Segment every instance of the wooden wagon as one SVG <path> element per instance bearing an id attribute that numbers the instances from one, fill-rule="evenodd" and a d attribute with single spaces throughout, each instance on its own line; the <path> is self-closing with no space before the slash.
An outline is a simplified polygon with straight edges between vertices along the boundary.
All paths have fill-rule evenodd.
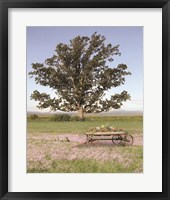
<path id="1" fill-rule="evenodd" d="M 111 140 L 113 143 L 119 145 L 117 144 L 132 145 L 133 143 L 133 136 L 132 136 L 127 133 L 123 131 L 119 131 L 115 132 L 87 132 L 86 135 L 87 138 L 86 141 L 87 144 L 91 143 L 97 140 Z"/>

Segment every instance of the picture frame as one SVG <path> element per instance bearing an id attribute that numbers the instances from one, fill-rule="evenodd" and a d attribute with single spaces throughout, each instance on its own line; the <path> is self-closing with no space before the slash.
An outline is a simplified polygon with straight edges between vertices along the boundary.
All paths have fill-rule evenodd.
<path id="1" fill-rule="evenodd" d="M 0 199 L 31 199 L 29 200 L 38 199 L 71 199 L 75 198 L 80 199 L 104 199 L 108 198 L 117 199 L 125 199 L 129 198 L 142 199 L 170 199 L 170 194 L 169 190 L 170 184 L 170 150 L 169 146 L 170 144 L 169 129 L 170 131 L 169 122 L 169 117 L 170 105 L 169 107 L 170 94 L 169 90 L 170 86 L 170 70 L 167 68 L 170 67 L 170 58 L 169 54 L 170 44 L 170 0 L 163 0 L 115 0 L 106 1 L 102 0 L 94 0 L 90 1 L 86 0 L 81 1 L 73 0 L 49 0 L 51 1 L 43 0 L 0 0 L 0 11 L 1 15 L 0 20 L 0 58 Z M 10 146 L 8 146 L 8 132 L 10 128 L 8 122 L 9 114 L 8 98 L 9 94 L 8 85 L 9 80 L 8 75 L 9 71 L 8 66 L 9 61 L 8 56 L 8 8 L 79 8 L 152 8 L 162 8 L 162 79 L 162 153 L 162 192 L 91 192 L 8 192 L 9 179 L 8 172 L 8 154 Z"/>

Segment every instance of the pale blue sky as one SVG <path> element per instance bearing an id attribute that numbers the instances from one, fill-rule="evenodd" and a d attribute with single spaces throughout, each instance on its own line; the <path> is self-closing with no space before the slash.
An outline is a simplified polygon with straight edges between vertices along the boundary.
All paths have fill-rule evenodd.
<path id="1" fill-rule="evenodd" d="M 54 53 L 55 48 L 58 43 L 64 43 L 68 44 L 70 40 L 78 35 L 83 36 L 90 36 L 97 31 L 97 33 L 106 36 L 106 43 L 110 43 L 114 45 L 120 44 L 120 48 L 121 56 L 115 56 L 113 62 L 108 64 L 111 67 L 115 67 L 119 64 L 123 63 L 127 65 L 129 70 L 132 74 L 131 76 L 127 76 L 125 84 L 121 86 L 108 91 L 106 97 L 107 95 L 108 99 L 111 94 L 118 93 L 126 89 L 131 95 L 131 100 L 124 103 L 124 104 L 121 108 L 122 110 L 135 111 L 143 111 L 143 27 L 135 26 L 131 27 L 113 26 L 106 27 L 106 26 L 101 27 L 93 26 L 72 26 L 68 27 L 64 26 L 57 26 L 55 27 L 27 27 L 27 72 L 31 71 L 31 63 L 39 62 L 42 63 L 48 58 L 52 57 Z M 35 83 L 33 77 L 31 80 L 27 75 L 27 111 L 42 111 L 36 108 L 37 102 L 30 100 L 30 96 L 33 91 L 37 90 L 51 94 L 54 94 L 49 88 L 37 85 Z M 48 112 L 48 109 L 43 110 Z"/>

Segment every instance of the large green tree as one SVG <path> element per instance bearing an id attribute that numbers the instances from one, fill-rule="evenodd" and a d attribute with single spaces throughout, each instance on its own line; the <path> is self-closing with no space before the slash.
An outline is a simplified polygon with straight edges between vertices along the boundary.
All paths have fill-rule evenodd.
<path id="1" fill-rule="evenodd" d="M 54 111 L 58 110 L 65 111 L 78 111 L 79 115 L 82 120 L 84 119 L 84 113 L 108 111 L 111 109 L 118 109 L 122 106 L 122 102 L 130 99 L 130 95 L 125 91 L 123 91 L 119 94 L 113 94 L 109 99 L 105 98 L 105 92 L 113 87 L 117 87 L 125 83 L 125 76 L 131 74 L 127 69 L 126 64 L 120 64 L 116 67 L 109 67 L 108 63 L 113 61 L 113 57 L 116 55 L 120 55 L 119 49 L 119 45 L 114 46 L 111 44 L 106 44 L 106 38 L 95 32 L 90 38 L 78 36 L 71 40 L 69 44 L 65 44 L 61 43 L 56 46 L 55 53 L 51 58 L 46 59 L 44 63 L 33 63 L 32 65 L 33 71 L 29 72 L 29 74 L 32 78 L 34 75 L 36 84 L 47 86 L 54 90 L 56 94 L 56 98 L 51 98 L 49 94 L 39 92 L 36 89 L 31 96 L 31 98 L 39 102 L 37 107 L 41 109 L 50 107 L 49 108 Z"/>

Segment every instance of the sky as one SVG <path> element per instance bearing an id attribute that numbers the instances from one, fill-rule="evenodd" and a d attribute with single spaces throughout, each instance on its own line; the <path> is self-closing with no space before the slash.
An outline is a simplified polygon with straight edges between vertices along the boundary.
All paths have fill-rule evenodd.
<path id="1" fill-rule="evenodd" d="M 30 78 L 28 75 L 28 72 L 32 71 L 31 64 L 36 62 L 40 63 L 44 63 L 46 59 L 51 57 L 54 55 L 57 44 L 62 43 L 68 44 L 70 40 L 79 35 L 82 36 L 86 36 L 90 37 L 95 31 L 99 34 L 104 35 L 106 38 L 105 44 L 110 43 L 113 45 L 120 45 L 119 50 L 121 52 L 121 56 L 114 56 L 114 61 L 109 63 L 109 67 L 117 67 L 118 64 L 125 64 L 128 66 L 128 70 L 133 74 L 130 76 L 126 76 L 125 84 L 119 87 L 110 90 L 106 92 L 106 97 L 108 98 L 115 93 L 119 93 L 126 89 L 131 96 L 131 100 L 124 102 L 120 110 L 131 111 L 143 111 L 143 58 L 143 26 L 100 26 L 102 27 L 94 26 L 57 26 L 51 27 L 45 26 L 43 27 L 36 26 L 32 27 L 27 27 L 26 35 L 27 41 L 26 47 L 27 49 L 27 89 L 27 111 L 31 111 L 46 112 L 50 110 L 48 109 L 40 110 L 35 106 L 39 103 L 29 99 L 34 90 L 38 90 L 40 92 L 45 92 L 53 96 L 54 92 L 50 88 L 42 86 L 35 84 L 34 78 Z"/>

